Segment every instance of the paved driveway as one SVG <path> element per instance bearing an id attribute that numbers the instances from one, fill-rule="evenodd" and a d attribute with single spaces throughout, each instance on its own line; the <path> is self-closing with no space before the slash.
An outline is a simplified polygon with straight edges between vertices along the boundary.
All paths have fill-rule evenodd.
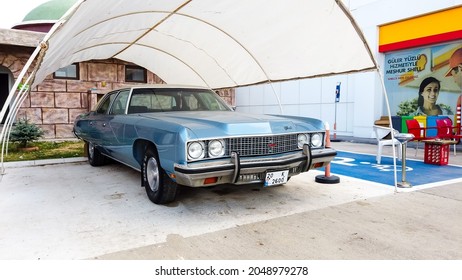
<path id="1" fill-rule="evenodd" d="M 83 162 L 38 166 L 8 167 L 0 183 L 0 259 L 242 259 L 462 259 L 462 192 L 460 183 L 415 191 L 411 190 L 395 193 L 393 187 L 341 175 L 341 184 L 327 185 L 315 183 L 314 177 L 322 172 L 314 171 L 292 178 L 285 186 L 270 188 L 255 186 L 225 186 L 203 189 L 183 189 L 177 201 L 167 206 L 151 204 L 140 185 L 138 173 L 117 163 L 95 169 Z"/>

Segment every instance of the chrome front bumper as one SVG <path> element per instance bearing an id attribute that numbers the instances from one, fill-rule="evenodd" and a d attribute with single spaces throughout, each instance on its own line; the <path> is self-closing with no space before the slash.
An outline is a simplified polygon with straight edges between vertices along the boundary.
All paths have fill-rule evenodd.
<path id="1" fill-rule="evenodd" d="M 185 165 L 176 164 L 174 168 L 175 172 L 175 177 L 178 184 L 194 187 L 198 187 L 211 186 L 221 184 L 238 184 L 263 183 L 267 171 L 289 170 L 289 177 L 305 172 L 311 169 L 324 167 L 330 163 L 338 152 L 331 148 L 327 148 L 316 150 L 311 150 L 309 146 L 305 145 L 302 151 L 278 157 L 252 158 L 240 158 L 237 153 L 232 153 L 231 159 L 209 162 L 201 162 Z M 204 180 L 208 178 L 216 178 L 216 182 L 205 184 Z"/>

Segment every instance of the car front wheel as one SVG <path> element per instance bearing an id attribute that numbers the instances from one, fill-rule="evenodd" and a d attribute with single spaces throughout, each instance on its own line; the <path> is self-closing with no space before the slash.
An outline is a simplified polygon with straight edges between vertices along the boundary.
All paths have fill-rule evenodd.
<path id="1" fill-rule="evenodd" d="M 142 169 L 143 183 L 148 197 L 153 203 L 158 204 L 166 204 L 175 200 L 176 195 L 178 187 L 176 183 L 171 180 L 167 175 L 165 171 L 161 168 L 159 160 L 157 155 L 152 148 L 148 148 L 145 153 L 143 161 L 143 171 Z"/>

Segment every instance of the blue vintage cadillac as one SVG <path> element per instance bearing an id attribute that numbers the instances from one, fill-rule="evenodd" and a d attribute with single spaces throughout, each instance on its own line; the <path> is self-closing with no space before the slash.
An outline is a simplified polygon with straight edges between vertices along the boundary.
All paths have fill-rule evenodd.
<path id="1" fill-rule="evenodd" d="M 96 110 L 77 117 L 74 123 L 74 134 L 85 141 L 89 163 L 93 166 L 104 165 L 111 158 L 141 172 L 141 181 L 150 200 L 157 204 L 169 203 L 175 199 L 179 185 L 194 187 L 203 187 L 221 184 L 239 184 L 260 183 L 266 186 L 285 184 L 290 177 L 315 168 L 320 168 L 328 164 L 336 154 L 335 150 L 325 147 L 325 132 L 323 124 L 320 120 L 303 117 L 247 114 L 234 111 L 213 91 L 207 88 L 166 85 L 151 85 L 147 87 L 135 87 L 118 89 L 106 94 L 98 104 Z"/>

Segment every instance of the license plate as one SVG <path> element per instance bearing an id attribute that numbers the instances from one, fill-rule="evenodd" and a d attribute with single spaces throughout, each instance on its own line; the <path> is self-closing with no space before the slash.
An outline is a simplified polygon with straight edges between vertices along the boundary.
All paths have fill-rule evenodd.
<path id="1" fill-rule="evenodd" d="M 287 182 L 288 178 L 288 170 L 284 170 L 286 171 L 282 171 L 268 172 L 266 175 L 264 186 L 270 186 L 283 184 Z"/>

